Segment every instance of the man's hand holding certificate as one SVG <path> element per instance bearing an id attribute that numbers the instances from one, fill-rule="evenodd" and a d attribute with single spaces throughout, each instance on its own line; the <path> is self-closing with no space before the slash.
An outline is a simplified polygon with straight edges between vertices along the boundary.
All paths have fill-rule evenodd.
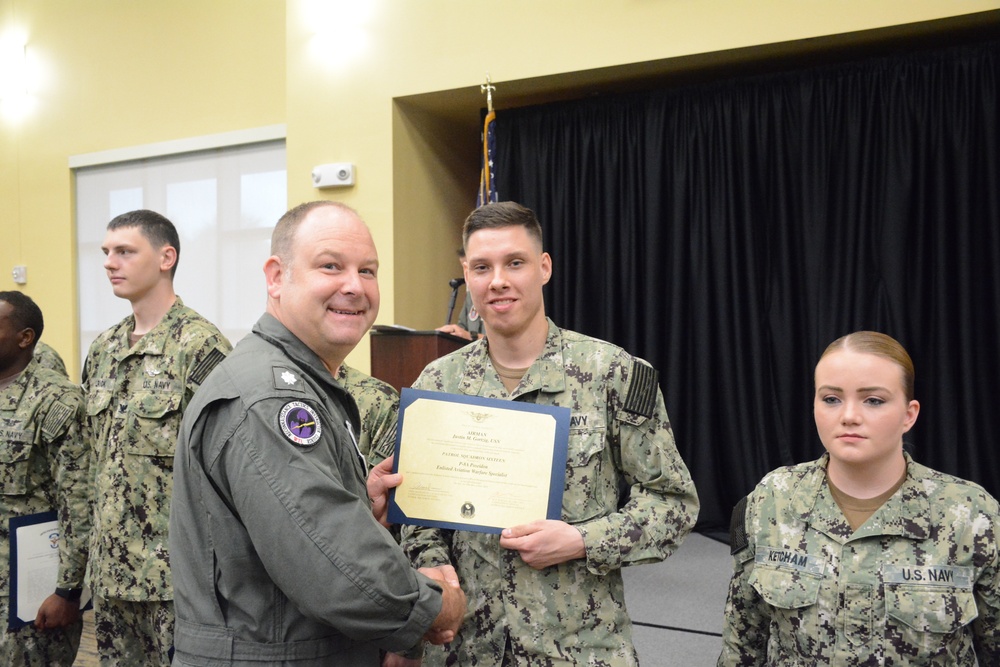
<path id="1" fill-rule="evenodd" d="M 403 475 L 403 483 L 391 491 L 389 515 L 390 522 L 497 533 L 504 528 L 540 520 L 560 518 L 570 411 L 564 408 L 403 388 L 393 471 Z"/>

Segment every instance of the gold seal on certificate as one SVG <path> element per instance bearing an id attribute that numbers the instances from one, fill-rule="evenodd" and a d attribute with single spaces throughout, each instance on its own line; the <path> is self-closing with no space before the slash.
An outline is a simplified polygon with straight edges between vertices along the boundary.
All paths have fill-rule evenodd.
<path id="1" fill-rule="evenodd" d="M 399 523 L 496 533 L 504 528 L 540 519 L 560 519 L 570 412 L 565 408 L 403 388 L 393 470 L 403 474 L 403 483 L 390 493 L 389 521 Z"/>

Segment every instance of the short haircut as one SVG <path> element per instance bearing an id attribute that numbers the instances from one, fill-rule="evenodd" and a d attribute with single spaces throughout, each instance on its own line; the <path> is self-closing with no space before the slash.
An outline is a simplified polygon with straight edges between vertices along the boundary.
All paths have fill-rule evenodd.
<path id="1" fill-rule="evenodd" d="M 44 326 L 42 311 L 30 297 L 19 291 L 0 291 L 0 301 L 8 303 L 11 307 L 10 319 L 17 330 L 32 329 L 35 334 L 35 342 L 41 337 Z"/>
<path id="2" fill-rule="evenodd" d="M 905 348 L 892 337 L 879 332 L 869 331 L 859 331 L 841 337 L 830 344 L 821 355 L 821 359 L 832 353 L 842 350 L 873 355 L 887 359 L 900 367 L 902 374 L 902 383 L 906 400 L 909 401 L 914 399 L 915 372 L 913 362 Z"/>
<path id="3" fill-rule="evenodd" d="M 318 200 L 300 204 L 286 212 L 278 221 L 272 233 L 270 255 L 279 257 L 284 264 L 290 264 L 293 244 L 298 227 L 305 218 L 315 209 L 327 206 L 337 208 L 354 216 L 361 220 L 360 216 L 353 208 L 339 202 L 324 200 Z"/>
<path id="4" fill-rule="evenodd" d="M 171 278 L 175 275 L 181 250 L 178 232 L 172 222 L 164 216 L 156 212 L 145 209 L 139 209 L 119 215 L 112 219 L 107 226 L 108 231 L 124 228 L 137 227 L 154 249 L 158 250 L 168 245 L 174 248 L 177 256 L 171 271 Z"/>
<path id="5" fill-rule="evenodd" d="M 520 226 L 525 228 L 529 235 L 537 240 L 540 247 L 544 248 L 542 230 L 541 226 L 535 214 L 532 210 L 512 201 L 488 203 L 472 211 L 465 221 L 463 228 L 463 247 L 467 246 L 470 236 L 477 231 L 485 229 L 496 229 L 514 226 Z"/>

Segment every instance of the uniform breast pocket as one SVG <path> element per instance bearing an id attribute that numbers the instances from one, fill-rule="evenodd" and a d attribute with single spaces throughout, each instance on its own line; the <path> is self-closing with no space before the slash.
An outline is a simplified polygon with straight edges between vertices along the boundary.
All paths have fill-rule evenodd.
<path id="1" fill-rule="evenodd" d="M 126 442 L 125 449 L 128 454 L 141 456 L 164 457 L 173 457 L 181 419 L 182 394 L 177 393 L 149 393 L 136 395 L 129 404 L 126 426 L 127 431 L 123 436 Z"/>
<path id="2" fill-rule="evenodd" d="M 112 392 L 105 390 L 95 390 L 89 392 L 86 399 L 86 410 L 88 419 L 94 419 L 106 411 L 111 401 Z"/>
<path id="3" fill-rule="evenodd" d="M 565 488 L 563 499 L 563 511 L 568 523 L 580 523 L 606 514 L 617 509 L 617 476 L 614 469 L 614 465 L 606 446 L 606 428 L 596 429 L 571 429 L 567 457 Z"/>
<path id="4" fill-rule="evenodd" d="M 27 433 L 13 434 L 5 433 L 6 437 L 0 442 L 0 494 L 7 495 L 22 495 L 28 492 L 27 486 L 29 470 L 29 461 L 32 448 L 32 443 Z"/>
<path id="5" fill-rule="evenodd" d="M 771 642 L 779 647 L 781 653 L 797 655 L 808 655 L 813 651 L 807 644 L 819 636 L 820 626 L 819 599 L 823 576 L 796 569 L 770 566 L 757 563 L 748 581 L 771 608 Z"/>
<path id="6" fill-rule="evenodd" d="M 960 630 L 973 621 L 979 615 L 972 590 L 947 586 L 905 585 L 886 585 L 886 612 L 890 619 L 889 624 L 895 625 L 904 644 L 919 652 L 921 656 L 938 655 L 956 640 Z"/>

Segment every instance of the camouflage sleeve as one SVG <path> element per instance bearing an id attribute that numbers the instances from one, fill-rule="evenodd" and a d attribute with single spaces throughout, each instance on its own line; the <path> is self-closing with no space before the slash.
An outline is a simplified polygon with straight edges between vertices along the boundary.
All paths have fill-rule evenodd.
<path id="1" fill-rule="evenodd" d="M 364 415 L 362 427 L 364 434 L 371 440 L 368 458 L 370 465 L 376 465 L 393 454 L 396 440 L 398 416 L 398 397 L 386 396 L 384 400 L 379 402 L 377 410 L 373 410 Z"/>
<path id="2" fill-rule="evenodd" d="M 661 561 L 674 552 L 693 527 L 698 514 L 699 502 L 689 471 L 678 453 L 655 370 L 643 361 L 633 359 L 624 354 L 611 368 L 615 376 L 609 400 L 609 433 L 615 465 L 620 470 L 621 507 L 600 518 L 577 526 L 584 538 L 588 570 L 601 575 L 625 565 Z"/>
<path id="3" fill-rule="evenodd" d="M 992 510 L 985 513 L 984 521 L 989 521 L 990 527 L 980 538 L 990 545 L 987 551 L 992 554 L 991 560 L 983 570 L 975 585 L 975 594 L 979 616 L 973 621 L 974 643 L 979 665 L 1000 665 L 1000 514 L 994 501 Z"/>
<path id="4" fill-rule="evenodd" d="M 754 566 L 755 544 L 744 528 L 753 523 L 747 518 L 752 509 L 753 502 L 748 496 L 734 508 L 731 524 L 731 540 L 734 563 L 734 569 L 730 584 L 724 615 L 722 643 L 722 651 L 718 659 L 717 667 L 747 667 L 766 664 L 769 622 L 765 605 L 749 581 Z"/>
<path id="5" fill-rule="evenodd" d="M 190 351 L 190 364 L 185 380 L 186 384 L 185 389 L 184 405 L 186 406 L 197 389 L 214 369 L 231 351 L 232 347 L 227 339 L 220 332 L 206 337 L 193 347 Z"/>
<path id="6" fill-rule="evenodd" d="M 401 527 L 400 536 L 400 543 L 405 554 L 415 568 L 428 567 L 435 567 L 440 565 L 453 564 L 450 554 L 450 545 L 453 531 L 419 526 L 406 525 Z"/>
<path id="7" fill-rule="evenodd" d="M 91 525 L 90 486 L 90 459 L 89 448 L 83 436 L 84 405 L 82 392 L 75 388 L 63 393 L 49 402 L 41 427 L 42 435 L 50 453 L 51 474 L 56 486 L 57 513 L 62 537 L 59 547 L 59 569 L 57 587 L 74 589 L 82 587 L 88 554 L 88 539 Z"/>

